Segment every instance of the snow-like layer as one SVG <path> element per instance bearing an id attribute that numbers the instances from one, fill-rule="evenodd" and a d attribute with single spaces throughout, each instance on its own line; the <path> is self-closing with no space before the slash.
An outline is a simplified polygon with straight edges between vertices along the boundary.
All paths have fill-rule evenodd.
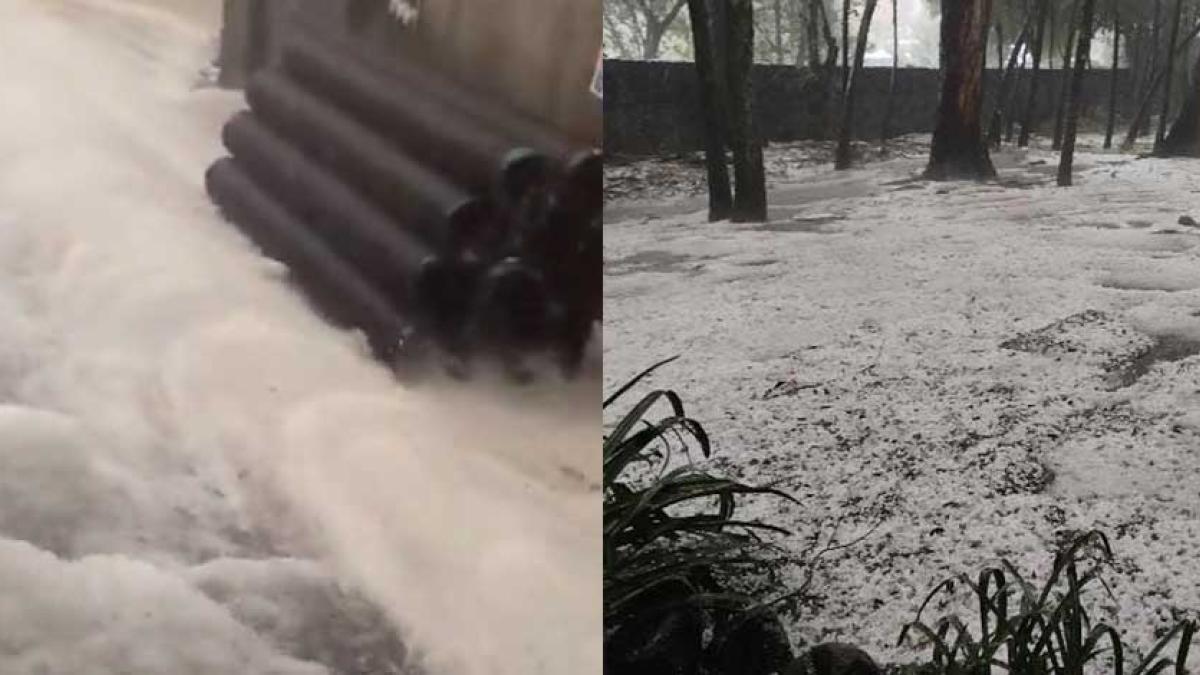
<path id="1" fill-rule="evenodd" d="M 396 633 L 376 616 L 381 607 L 435 674 L 600 672 L 600 567 L 596 395 L 583 383 L 567 397 L 531 390 L 518 401 L 511 392 L 401 388 L 367 356 L 361 338 L 327 326 L 287 284 L 283 274 L 218 217 L 202 192 L 203 170 L 220 154 L 219 127 L 240 104 L 237 96 L 192 87 L 211 56 L 212 27 L 197 22 L 196 1 L 8 0 L 0 9 L 0 387 L 0 673 L 297 673 L 388 672 L 404 657 Z"/>
<path id="2" fill-rule="evenodd" d="M 912 180 L 923 167 L 923 157 L 903 157 L 843 173 L 805 167 L 802 154 L 786 148 L 767 162 L 798 155 L 794 168 L 776 172 L 770 224 L 706 223 L 697 201 L 610 203 L 606 234 L 605 378 L 608 389 L 660 358 L 682 353 L 684 358 L 654 376 L 652 384 L 677 389 L 714 438 L 717 465 L 754 483 L 775 481 L 802 500 L 800 508 L 760 501 L 747 510 L 797 532 L 785 542 L 799 558 L 811 554 L 808 537 L 816 531 L 862 542 L 825 558 L 811 598 L 791 623 L 795 641 L 839 640 L 859 643 L 885 662 L 916 658 L 894 642 L 929 590 L 944 577 L 1008 557 L 1020 568 L 1048 569 L 1048 551 L 1066 531 L 1100 527 L 1111 534 L 1122 572 L 1111 576 L 1120 607 L 1115 618 L 1144 647 L 1172 618 L 1200 607 L 1200 589 L 1191 570 L 1200 548 L 1196 476 L 1200 471 L 1200 356 L 1154 363 L 1152 345 L 1185 345 L 1200 340 L 1200 231 L 1176 222 L 1199 211 L 1200 161 L 1142 159 L 1099 151 L 1097 138 L 1082 137 L 1075 188 L 1053 187 L 1056 154 L 1040 148 L 998 154 L 1001 184 L 927 183 Z M 1081 313 L 1090 319 L 1043 331 Z"/>

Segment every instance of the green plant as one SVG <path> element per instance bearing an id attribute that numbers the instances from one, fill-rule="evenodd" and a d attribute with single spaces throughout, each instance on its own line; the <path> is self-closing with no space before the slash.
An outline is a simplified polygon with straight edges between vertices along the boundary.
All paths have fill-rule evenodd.
<path id="1" fill-rule="evenodd" d="M 756 672 L 755 665 L 746 662 L 747 652 L 764 661 L 761 672 L 770 673 L 791 656 L 774 612 L 779 600 L 764 602 L 752 594 L 733 590 L 730 581 L 769 572 L 779 549 L 758 535 L 765 533 L 786 534 L 781 527 L 736 517 L 739 497 L 763 493 L 790 500 L 789 496 L 770 487 L 757 487 L 704 472 L 693 465 L 693 452 L 709 458 L 712 448 L 703 426 L 686 415 L 680 396 L 670 390 L 655 390 L 644 396 L 618 420 L 603 442 L 604 532 L 604 603 L 606 671 L 625 673 L 733 673 L 723 663 L 746 675 Z M 653 371 L 676 359 L 669 359 L 642 372 L 603 402 L 605 411 Z M 659 404 L 669 407 L 669 414 L 654 422 L 647 418 Z M 764 647 L 767 633 L 774 633 L 774 647 Z"/>
<path id="2" fill-rule="evenodd" d="M 928 675 L 988 675 L 995 666 L 1015 675 L 1083 675 L 1107 664 L 1115 675 L 1124 675 L 1127 648 L 1117 630 L 1105 622 L 1093 622 L 1084 600 L 1087 589 L 1098 584 L 1108 590 L 1101 573 L 1113 558 L 1107 537 L 1097 530 L 1079 535 L 1056 553 L 1050 575 L 1040 589 L 1027 581 L 1009 561 L 981 570 L 975 578 L 965 573 L 939 583 L 921 605 L 915 620 L 902 628 L 899 645 L 913 635 L 920 635 L 933 650 Z M 1172 667 L 1177 675 L 1186 673 L 1185 666 L 1196 624 L 1190 620 L 1180 622 L 1157 642 L 1129 673 L 1133 675 L 1156 675 Z M 978 635 L 953 613 L 942 617 L 931 625 L 921 620 L 921 615 L 936 595 L 955 592 L 956 583 L 968 587 L 976 602 Z M 1178 641 L 1175 660 L 1159 656 L 1174 641 Z"/>

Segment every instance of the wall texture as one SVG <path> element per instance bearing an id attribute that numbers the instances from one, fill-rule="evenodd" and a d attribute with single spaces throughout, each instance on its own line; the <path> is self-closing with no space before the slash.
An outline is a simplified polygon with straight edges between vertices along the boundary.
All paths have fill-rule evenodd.
<path id="1" fill-rule="evenodd" d="M 604 148 L 608 154 L 642 155 L 697 150 L 703 147 L 696 72 L 692 63 L 607 60 L 604 64 Z M 828 138 L 833 133 L 838 107 L 837 96 L 810 71 L 787 66 L 757 65 L 752 73 L 757 119 L 762 136 L 770 142 Z M 929 69 L 908 68 L 899 70 L 892 125 L 896 133 L 931 132 L 939 93 L 939 72 Z M 880 137 L 891 73 L 888 68 L 867 68 L 860 82 L 855 129 L 858 138 L 873 139 Z M 1104 119 L 1110 86 L 1108 71 L 1089 71 L 1084 84 L 1085 116 Z M 1044 70 L 1040 77 L 1040 94 L 1037 116 L 1043 129 L 1052 129 L 1055 94 L 1060 90 L 1061 72 Z M 1128 73 L 1122 71 L 1118 78 L 1120 114 L 1132 115 L 1133 99 L 1127 93 Z M 989 71 L 986 87 L 988 103 L 984 110 L 989 110 L 1000 79 L 995 71 Z M 1018 101 L 1024 100 L 1030 78 L 1025 77 L 1013 95 Z"/>

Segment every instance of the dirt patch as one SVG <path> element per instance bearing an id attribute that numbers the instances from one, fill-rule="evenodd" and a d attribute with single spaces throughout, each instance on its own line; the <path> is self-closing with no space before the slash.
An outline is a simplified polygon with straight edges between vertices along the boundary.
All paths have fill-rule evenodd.
<path id="1" fill-rule="evenodd" d="M 838 234 L 841 230 L 829 227 L 832 224 L 844 220 L 843 216 L 829 215 L 822 215 L 771 222 L 755 226 L 751 229 L 755 231 L 776 232 L 821 234 Z"/>
<path id="2" fill-rule="evenodd" d="M 623 258 L 607 261 L 605 273 L 611 275 L 621 275 L 642 272 L 696 274 L 701 269 L 703 265 L 688 264 L 699 260 L 691 256 L 658 250 L 647 250 Z"/>
<path id="3" fill-rule="evenodd" d="M 1106 383 L 1112 390 L 1132 386 L 1148 373 L 1156 364 L 1175 362 L 1200 354 L 1200 340 L 1179 336 L 1168 335 L 1156 338 L 1152 345 L 1119 368 L 1111 372 L 1106 378 Z"/>

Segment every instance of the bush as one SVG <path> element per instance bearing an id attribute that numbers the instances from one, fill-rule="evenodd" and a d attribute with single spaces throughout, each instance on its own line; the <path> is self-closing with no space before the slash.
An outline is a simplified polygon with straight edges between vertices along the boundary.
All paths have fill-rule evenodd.
<path id="1" fill-rule="evenodd" d="M 916 620 L 904 627 L 899 638 L 902 645 L 909 636 L 919 636 L 932 650 L 932 664 L 918 670 L 924 675 L 987 675 L 994 666 L 1019 675 L 1081 675 L 1108 669 L 1116 675 L 1123 675 L 1129 650 L 1117 630 L 1103 622 L 1094 622 L 1084 601 L 1085 593 L 1098 584 L 1108 590 L 1101 573 L 1112 560 L 1112 551 L 1106 536 L 1097 530 L 1077 536 L 1056 554 L 1050 575 L 1040 589 L 1028 582 L 1008 560 L 980 571 L 975 578 L 965 574 L 946 580 L 933 589 L 918 612 Z M 1155 675 L 1171 668 L 1179 675 L 1186 672 L 1185 666 L 1196 625 L 1193 621 L 1182 621 L 1166 634 L 1137 663 L 1130 675 Z M 975 599 L 977 635 L 955 615 L 943 616 L 931 625 L 920 620 L 927 606 L 938 594 L 953 593 L 957 583 L 968 588 Z M 1172 643 L 1177 641 L 1174 660 L 1161 655 Z"/>
<path id="2" fill-rule="evenodd" d="M 754 593 L 733 591 L 739 579 L 770 573 L 780 550 L 758 535 L 765 533 L 786 534 L 783 529 L 758 521 L 737 519 L 738 500 L 746 495 L 764 494 L 791 500 L 789 496 L 771 488 L 757 487 L 705 473 L 692 464 L 694 451 L 708 458 L 712 447 L 703 426 L 686 415 L 680 396 L 670 390 L 655 390 L 641 398 L 615 425 L 603 442 L 605 660 L 607 673 L 766 675 L 782 668 L 791 659 L 791 650 L 775 612 L 780 600 L 764 601 Z M 634 378 L 603 403 L 606 410 L 652 372 L 674 359 L 655 365 Z M 671 413 L 655 422 L 647 417 L 657 405 L 668 405 Z"/>

